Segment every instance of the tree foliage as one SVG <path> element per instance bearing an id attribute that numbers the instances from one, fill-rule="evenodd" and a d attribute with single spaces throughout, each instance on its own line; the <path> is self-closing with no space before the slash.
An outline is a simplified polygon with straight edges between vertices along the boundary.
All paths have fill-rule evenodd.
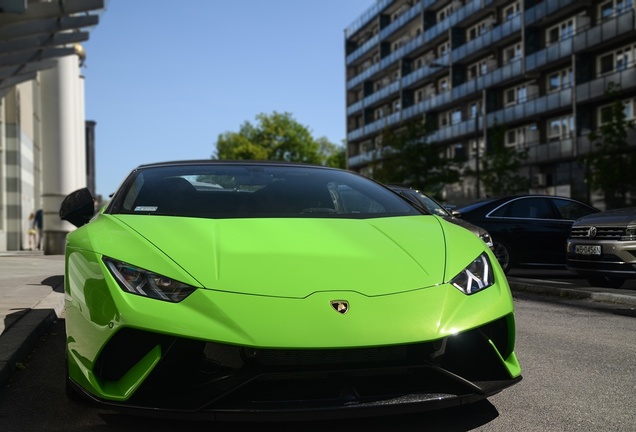
<path id="1" fill-rule="evenodd" d="M 636 153 L 629 147 L 628 138 L 628 130 L 634 128 L 634 121 L 626 119 L 625 106 L 620 97 L 620 86 L 611 82 L 606 89 L 606 95 L 612 98 L 613 102 L 609 108 L 602 111 L 602 124 L 588 135 L 590 141 L 593 145 L 593 151 L 582 157 L 583 163 L 588 166 L 587 180 L 591 190 L 604 194 L 606 209 L 620 208 L 629 205 L 628 199 L 636 189 L 636 178 L 633 174 L 636 170 Z"/>
<path id="2" fill-rule="evenodd" d="M 269 115 L 263 114 L 257 115 L 255 125 L 246 120 L 240 127 L 238 132 L 226 132 L 218 136 L 216 144 L 216 151 L 211 158 L 229 160 L 271 160 L 306 163 L 344 167 L 344 148 L 330 142 L 324 137 L 314 139 L 309 129 L 295 120 L 290 113 L 281 113 L 275 112 Z"/>
<path id="3" fill-rule="evenodd" d="M 401 128 L 396 130 L 386 129 L 382 135 L 382 147 L 374 163 L 373 176 L 375 180 L 389 184 L 401 184 L 418 189 L 439 198 L 439 193 L 444 185 L 459 182 L 460 174 L 457 162 L 446 157 L 446 147 L 428 141 L 432 130 L 430 123 L 423 123 L 419 121 L 411 121 Z"/>
<path id="4" fill-rule="evenodd" d="M 495 119 L 495 124 L 490 130 L 489 136 L 490 140 L 486 153 L 481 159 L 481 163 L 479 176 L 482 183 L 487 194 L 493 196 L 514 194 L 516 193 L 527 192 L 530 186 L 530 179 L 519 174 L 520 169 L 528 156 L 528 149 L 519 150 L 513 147 L 509 147 L 505 145 L 505 138 L 506 130 L 505 126 L 498 124 Z"/>

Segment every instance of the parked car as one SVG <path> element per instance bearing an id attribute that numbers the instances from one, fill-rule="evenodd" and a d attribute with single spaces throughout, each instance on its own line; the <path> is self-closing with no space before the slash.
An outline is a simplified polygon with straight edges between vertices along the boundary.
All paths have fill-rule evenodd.
<path id="1" fill-rule="evenodd" d="M 419 190 L 403 186 L 391 185 L 389 187 L 393 190 L 406 198 L 413 203 L 426 209 L 430 212 L 460 226 L 467 229 L 480 238 L 491 248 L 493 247 L 491 236 L 486 230 L 467 221 L 453 215 L 447 208 L 443 206 L 434 199 L 423 192 Z"/>
<path id="2" fill-rule="evenodd" d="M 94 216 L 93 198 L 85 188 L 71 194 L 62 202 L 60 217 L 79 226 L 66 238 L 65 271 L 66 381 L 70 398 L 84 397 L 105 406 L 161 416 L 176 415 L 223 420 L 244 419 L 324 418 L 413 412 L 484 400 L 521 380 L 521 368 L 516 357 L 514 307 L 508 283 L 491 250 L 472 233 L 430 215 L 376 182 L 351 172 L 325 167 L 268 162 L 234 162 L 209 160 L 141 165 L 126 178 L 107 207 Z"/>
<path id="3" fill-rule="evenodd" d="M 566 245 L 572 223 L 577 219 L 588 214 L 599 212 L 596 208 L 571 198 L 539 195 L 517 195 L 485 199 L 456 209 L 453 214 L 487 230 L 492 237 L 494 253 L 505 272 L 515 267 L 566 268 Z"/>
<path id="4" fill-rule="evenodd" d="M 636 279 L 636 207 L 610 210 L 582 217 L 573 223 L 567 245 L 567 268 L 585 277 L 591 286 L 596 286 L 614 288 L 620 288 L 627 279 Z"/>

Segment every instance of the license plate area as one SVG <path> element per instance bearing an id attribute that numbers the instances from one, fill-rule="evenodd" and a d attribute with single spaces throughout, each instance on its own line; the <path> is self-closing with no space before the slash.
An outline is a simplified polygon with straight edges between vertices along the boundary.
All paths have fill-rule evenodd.
<path id="1" fill-rule="evenodd" d="M 575 245 L 575 253 L 581 255 L 601 255 L 601 246 L 599 245 Z"/>

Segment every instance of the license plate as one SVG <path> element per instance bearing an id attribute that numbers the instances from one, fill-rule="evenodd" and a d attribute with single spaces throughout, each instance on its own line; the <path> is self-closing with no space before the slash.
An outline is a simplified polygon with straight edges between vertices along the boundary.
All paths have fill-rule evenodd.
<path id="1" fill-rule="evenodd" d="M 575 252 L 576 254 L 585 255 L 601 255 L 601 246 L 599 245 L 576 245 L 575 248 Z"/>

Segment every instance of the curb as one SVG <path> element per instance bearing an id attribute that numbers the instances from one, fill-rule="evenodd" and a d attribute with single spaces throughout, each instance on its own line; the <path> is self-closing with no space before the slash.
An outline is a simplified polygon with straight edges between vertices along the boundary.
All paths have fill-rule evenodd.
<path id="1" fill-rule="evenodd" d="M 16 323 L 3 333 L 1 338 L 2 342 L 0 346 L 0 384 L 4 387 L 15 370 L 24 367 L 22 362 L 24 361 L 37 343 L 40 338 L 58 318 L 56 312 L 51 309 L 33 309 L 20 318 Z"/>
<path id="2" fill-rule="evenodd" d="M 64 294 L 57 292 L 52 292 L 33 308 L 27 311 L 14 323 L 0 335 L 0 386 L 4 387 L 8 383 L 11 376 L 16 370 L 24 368 L 24 363 L 42 335 L 46 333 L 53 323 L 64 314 Z"/>
<path id="3" fill-rule="evenodd" d="M 512 292 L 524 292 L 546 296 L 556 297 L 577 300 L 587 300 L 596 302 L 627 306 L 632 308 L 636 307 L 636 293 L 632 295 L 603 291 L 592 288 L 564 288 L 513 281 L 509 281 L 509 285 Z"/>

